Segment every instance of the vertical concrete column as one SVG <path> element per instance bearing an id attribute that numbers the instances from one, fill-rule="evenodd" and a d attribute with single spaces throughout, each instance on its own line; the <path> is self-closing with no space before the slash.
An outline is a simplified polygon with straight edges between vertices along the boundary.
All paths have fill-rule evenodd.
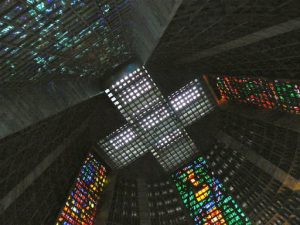
<path id="1" fill-rule="evenodd" d="M 151 225 L 150 215 L 150 211 L 148 203 L 147 188 L 146 183 L 143 179 L 139 179 L 137 180 L 138 188 L 138 200 L 139 206 L 140 224 L 143 225 Z"/>
<path id="2" fill-rule="evenodd" d="M 174 189 L 175 193 L 176 196 L 179 201 L 178 202 L 178 203 L 182 208 L 186 218 L 185 225 L 194 225 L 194 223 L 193 219 L 190 215 L 190 211 L 189 210 L 184 204 L 180 195 L 174 182 L 171 182 L 170 184 L 173 189 Z"/>
<path id="3" fill-rule="evenodd" d="M 275 179 L 280 182 L 285 186 L 292 190 L 296 191 L 300 191 L 300 181 L 284 171 L 260 155 L 256 153 L 249 148 L 222 131 L 219 131 L 219 132 L 216 136 L 218 140 L 222 142 L 227 146 L 230 148 L 242 153 L 247 159 L 248 160 L 259 168 L 263 171 L 271 176 Z"/>
<path id="4" fill-rule="evenodd" d="M 134 0 L 131 2 L 132 12 L 132 16 L 129 20 L 130 22 L 129 31 L 132 36 L 133 42 L 132 41 L 133 48 L 138 56 L 142 63 L 146 63 L 149 58 L 157 45 L 160 39 L 163 35 L 169 24 L 172 20 L 176 13 L 178 8 L 182 4 L 182 0 L 178 0 L 166 1 L 158 0 L 144 1 Z"/>
<path id="5" fill-rule="evenodd" d="M 114 173 L 113 175 L 109 177 L 109 183 L 106 187 L 102 196 L 104 197 L 99 201 L 103 201 L 102 205 L 98 211 L 98 212 L 97 216 L 96 214 L 95 225 L 107 225 L 109 214 L 111 206 L 113 199 L 114 192 L 116 183 L 116 176 Z"/>
<path id="6" fill-rule="evenodd" d="M 235 104 L 231 103 L 221 106 L 224 110 L 238 114 L 248 118 L 257 120 L 272 124 L 276 126 L 277 126 L 295 131 L 299 133 L 300 133 L 300 119 L 299 115 L 297 115 L 286 113 L 279 113 L 275 111 L 265 110 L 255 108 L 251 107 L 245 107 L 242 105 Z"/>

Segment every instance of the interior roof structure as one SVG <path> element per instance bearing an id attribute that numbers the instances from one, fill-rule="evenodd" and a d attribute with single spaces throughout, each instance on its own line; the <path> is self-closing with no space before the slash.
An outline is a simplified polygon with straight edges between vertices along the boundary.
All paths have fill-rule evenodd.
<path id="1" fill-rule="evenodd" d="M 124 16 L 130 12 L 130 5 L 128 1 L 121 0 L 115 1 L 80 1 L 76 0 L 68 1 L 1 1 L 0 16 L 1 14 L 0 27 L 0 48 L 1 66 L 0 87 L 11 87 L 24 85 L 29 82 L 46 81 L 53 79 L 62 79 L 84 77 L 92 78 L 99 77 L 112 68 L 116 67 L 132 57 L 132 53 L 126 39 L 125 30 L 122 20 Z"/>
<path id="2" fill-rule="evenodd" d="M 148 62 L 149 66 L 155 68 L 161 68 L 187 71 L 196 71 L 202 74 L 219 74 L 257 76 L 284 78 L 289 78 L 296 79 L 299 72 L 299 62 L 300 58 L 299 54 L 300 46 L 299 38 L 300 34 L 299 9 L 299 1 L 295 0 L 283 1 L 263 1 L 265 2 L 245 0 L 241 1 L 184 1 L 178 10 Z"/>
<path id="3" fill-rule="evenodd" d="M 104 90 L 117 80 L 121 68 L 131 62 L 140 65 L 144 64 L 163 96 L 173 99 L 172 94 L 190 82 L 203 75 L 214 77 L 219 75 L 257 77 L 255 78 L 299 80 L 300 64 L 300 0 L 294 0 L 212 0 L 175 0 L 171 1 L 155 0 L 69 0 L 0 0 L 0 175 L 0 224 L 9 224 L 13 221 L 29 221 L 28 224 L 53 224 L 86 153 L 90 150 L 97 152 L 97 143 L 128 122 L 105 94 Z M 250 163 L 239 157 L 240 152 L 234 156 L 242 169 L 228 167 L 223 171 L 225 176 L 229 170 L 237 172 L 230 177 L 236 195 L 245 178 L 249 178 L 243 201 L 249 205 L 250 219 L 258 223 L 263 218 L 273 225 L 284 213 L 295 219 L 294 212 L 298 209 L 299 197 L 299 149 L 299 116 L 286 114 L 279 111 L 267 111 L 229 105 L 224 109 L 216 105 L 216 109 L 192 125 L 184 127 L 197 148 L 197 154 L 208 155 L 220 133 L 230 133 L 244 145 L 250 146 L 247 138 L 252 135 L 260 141 L 258 151 L 278 168 L 283 165 L 282 174 L 295 176 L 291 180 L 298 185 L 295 189 L 286 187 L 287 181 L 259 169 L 254 159 Z M 130 179 L 145 178 L 150 182 L 168 179 L 170 174 L 166 173 L 153 155 L 148 152 L 122 169 L 112 171 Z M 217 164 L 220 170 L 231 162 L 228 158 L 234 150 L 217 142 L 218 148 L 209 161 Z M 268 214 L 278 206 L 280 210 L 269 218 L 257 203 L 260 199 Z M 226 157 L 218 157 L 219 149 Z M 278 137 L 271 147 L 270 141 Z M 101 159 L 105 161 L 105 155 L 101 155 Z M 25 224 L 16 222 L 12 224 Z"/>

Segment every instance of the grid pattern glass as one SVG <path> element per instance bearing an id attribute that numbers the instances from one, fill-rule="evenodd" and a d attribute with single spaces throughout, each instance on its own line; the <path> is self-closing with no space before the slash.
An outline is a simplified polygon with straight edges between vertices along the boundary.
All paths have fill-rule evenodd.
<path id="1" fill-rule="evenodd" d="M 140 123 L 141 132 L 143 133 L 143 141 L 150 144 L 152 153 L 165 170 L 169 171 L 175 168 L 179 164 L 188 159 L 193 157 L 194 153 L 196 152 L 196 148 L 193 144 L 185 130 L 182 124 L 178 119 L 176 115 L 170 106 L 166 103 L 164 104 L 160 104 L 156 107 L 146 113 L 144 117 L 139 121 Z"/>
<path id="2" fill-rule="evenodd" d="M 213 102 L 202 86 L 201 82 L 197 79 L 195 79 L 177 91 L 172 94 L 168 97 L 171 105 L 178 116 L 183 123 L 188 125 L 192 123 L 196 120 L 204 116 L 210 112 L 214 108 Z"/>
<path id="3" fill-rule="evenodd" d="M 247 78 L 226 76 L 217 77 L 217 86 L 220 93 L 223 98 L 227 100 L 231 100 L 238 103 L 242 103 L 256 106 L 260 108 L 271 109 L 276 109 L 278 110 L 296 114 L 300 114 L 300 81 L 290 81 L 270 80 L 258 78 Z"/>
<path id="4" fill-rule="evenodd" d="M 2 1 L 0 9 L 0 55 L 1 59 L 0 68 L 1 74 L 0 81 L 2 85 L 12 85 L 17 82 L 43 80 L 53 76 L 60 78 L 56 75 L 81 76 L 94 76 L 101 74 L 114 65 L 118 65 L 131 57 L 130 51 L 126 43 L 122 38 L 124 32 L 120 15 L 130 11 L 128 1 L 122 0 L 118 1 L 98 0 L 94 1 L 72 0 L 68 1 L 64 0 L 59 1 L 49 0 L 25 0 L 23 1 Z"/>
<path id="5" fill-rule="evenodd" d="M 154 145 L 155 144 L 159 141 L 161 135 L 166 135 L 173 131 L 175 129 L 180 128 L 181 124 L 178 121 L 175 114 L 167 104 L 160 103 L 146 112 L 144 113 L 144 117 L 141 118 L 137 123 L 146 140 L 150 142 Z"/>
<path id="6" fill-rule="evenodd" d="M 140 135 L 135 125 L 126 124 L 126 125 L 117 130 L 104 139 L 99 142 L 99 146 L 103 149 L 110 159 L 113 161 L 114 165 L 111 165 L 115 168 L 119 168 L 127 165 L 145 153 L 150 150 L 150 146 L 145 145 L 141 139 L 141 135 Z"/>
<path id="7" fill-rule="evenodd" d="M 177 189 L 186 207 L 189 209 L 190 213 L 194 220 L 194 225 L 223 224 L 251 224 L 248 218 L 230 195 L 228 195 L 224 187 L 218 179 L 214 176 L 213 172 L 210 172 L 206 162 L 201 156 L 173 174 L 172 177 L 176 184 Z"/>
<path id="8" fill-rule="evenodd" d="M 174 132 L 167 135 L 170 136 L 168 137 L 173 136 L 172 138 L 167 141 L 165 145 L 161 146 L 152 151 L 154 156 L 163 167 L 166 171 L 171 171 L 175 169 L 184 162 L 188 160 L 193 157 L 196 151 L 196 146 L 185 131 L 186 130 L 181 130 L 177 129 L 174 135 Z M 179 131 L 181 135 L 176 134 L 177 131 Z"/>
<path id="9" fill-rule="evenodd" d="M 106 91 L 107 95 L 120 111 L 129 123 L 125 126 L 99 142 L 101 148 L 106 152 L 117 168 L 127 165 L 134 160 L 147 152 L 151 152 L 166 171 L 170 171 L 176 168 L 180 164 L 192 158 L 196 152 L 196 147 L 186 132 L 184 127 L 192 122 L 208 113 L 212 108 L 212 104 L 201 87 L 200 81 L 196 79 L 172 95 L 168 99 L 165 99 L 148 73 L 144 66 L 132 72 L 127 72 Z M 135 127 L 131 130 L 127 127 Z"/>
<path id="10" fill-rule="evenodd" d="M 163 100 L 163 96 L 160 92 L 145 68 L 138 68 L 131 73 L 125 74 L 106 91 L 107 94 L 128 122 L 139 119 L 143 114 L 143 113 Z"/>
<path id="11" fill-rule="evenodd" d="M 83 224 L 90 225 L 94 224 L 94 220 L 96 215 L 96 207 L 100 197 L 102 191 L 104 186 L 107 182 L 106 178 L 107 174 L 106 168 L 101 164 L 101 162 L 94 157 L 93 154 L 89 153 L 82 167 L 69 196 L 57 219 L 56 225 L 79 225 Z"/>

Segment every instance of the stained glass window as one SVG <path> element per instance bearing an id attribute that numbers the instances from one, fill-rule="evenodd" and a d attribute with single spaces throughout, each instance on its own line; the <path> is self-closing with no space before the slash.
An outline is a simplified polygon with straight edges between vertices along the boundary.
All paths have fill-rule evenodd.
<path id="1" fill-rule="evenodd" d="M 250 105 L 254 105 L 261 108 L 270 109 L 275 109 L 291 113 L 300 114 L 300 81 L 296 81 L 270 80 L 258 78 L 246 78 L 227 76 L 223 76 L 221 77 L 217 77 L 217 86 L 222 98 L 233 101 L 239 103 L 244 103 Z"/>
<path id="2" fill-rule="evenodd" d="M 1 76 L 0 81 L 5 81 L 5 85 L 12 85 L 16 83 L 15 81 L 42 80 L 53 78 L 52 76 L 59 78 L 58 74 L 71 76 L 96 76 L 129 59 L 131 55 L 129 48 L 123 38 L 122 15 L 128 14 L 130 7 L 128 1 L 122 0 L 117 2 L 72 0 L 70 1 L 62 0 L 58 1 L 50 0 L 26 0 L 22 1 L 1 1 L 0 14 L 0 37 L 1 41 L 0 46 L 0 56 L 2 60 L 0 64 Z M 98 53 L 101 48 L 101 54 Z"/>
<path id="3" fill-rule="evenodd" d="M 80 172 L 70 193 L 65 204 L 60 213 L 57 220 L 57 225 L 81 225 L 83 224 L 90 225 L 94 224 L 94 221 L 96 213 L 96 207 L 100 197 L 100 195 L 103 190 L 104 185 L 107 183 L 107 170 L 105 166 L 90 153 L 89 153 L 82 166 Z"/>
<path id="4" fill-rule="evenodd" d="M 190 211 L 190 215 L 193 217 L 195 225 L 224 224 L 238 224 L 242 225 L 247 224 L 251 224 L 248 218 L 232 197 L 228 194 L 220 181 L 214 176 L 213 172 L 210 171 L 206 162 L 201 156 L 173 174 L 172 177 L 176 184 L 177 189 L 185 205 Z"/>

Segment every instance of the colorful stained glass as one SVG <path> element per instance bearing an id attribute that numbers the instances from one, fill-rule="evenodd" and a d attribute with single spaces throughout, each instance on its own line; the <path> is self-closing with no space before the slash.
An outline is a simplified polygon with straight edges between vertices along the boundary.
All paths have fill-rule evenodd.
<path id="1" fill-rule="evenodd" d="M 217 77 L 217 86 L 223 99 L 230 100 L 240 103 L 245 103 L 250 105 L 254 105 L 261 108 L 270 109 L 276 109 L 281 111 L 285 111 L 291 113 L 300 114 L 300 81 L 277 80 L 273 80 L 250 78 L 244 78 L 228 76 L 224 76 L 220 77 Z"/>
<path id="2" fill-rule="evenodd" d="M 0 36 L 1 40 L 0 47 L 0 55 L 2 60 L 0 64 L 1 76 L 0 86 L 16 85 L 16 81 L 25 81 L 52 80 L 54 75 L 57 80 L 63 76 L 73 77 L 98 76 L 104 73 L 106 70 L 114 68 L 131 57 L 131 52 L 128 45 L 125 41 L 121 15 L 128 13 L 130 9 L 130 4 L 125 0 L 114 2 L 93 1 L 75 0 L 68 1 L 64 0 L 57 1 L 51 0 L 26 0 L 24 1 L 1 1 L 1 7 Z"/>
<path id="3" fill-rule="evenodd" d="M 227 194 L 224 187 L 218 179 L 214 177 L 212 172 L 210 172 L 205 160 L 201 156 L 199 158 L 176 172 L 172 176 L 176 184 L 177 189 L 186 207 L 190 210 L 190 215 L 194 218 L 195 225 L 208 225 L 213 224 L 218 225 L 241 224 L 239 225 L 251 224 L 248 218 L 230 195 Z"/>
<path id="4" fill-rule="evenodd" d="M 96 213 L 96 208 L 99 198 L 104 186 L 107 182 L 106 176 L 107 172 L 106 168 L 94 156 L 90 153 L 84 162 L 79 174 L 63 208 L 57 220 L 56 225 L 93 225 Z"/>

